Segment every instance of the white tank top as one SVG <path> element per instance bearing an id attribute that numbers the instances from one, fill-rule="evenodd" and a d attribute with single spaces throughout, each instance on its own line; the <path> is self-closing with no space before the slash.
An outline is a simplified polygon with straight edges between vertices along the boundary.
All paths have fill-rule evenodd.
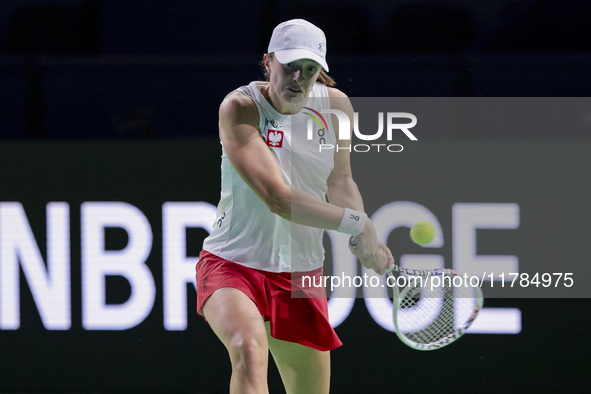
<path id="1" fill-rule="evenodd" d="M 222 144 L 222 179 L 221 196 L 212 233 L 204 240 L 203 249 L 222 258 L 251 268 L 273 272 L 295 272 L 310 271 L 323 266 L 324 250 L 322 243 L 324 230 L 301 225 L 288 221 L 273 213 L 242 179 L 231 165 Z M 329 107 L 327 86 L 315 83 L 304 109 L 296 115 L 284 115 L 277 112 L 259 91 L 267 82 L 255 81 L 236 89 L 255 101 L 260 116 L 259 127 L 261 136 L 273 154 L 282 172 L 285 183 L 289 186 L 310 193 L 325 202 L 327 189 L 327 179 L 334 167 L 334 150 L 319 151 L 319 142 L 336 145 L 336 139 L 329 115 L 322 115 L 327 124 L 321 121 L 322 129 L 313 119 L 313 140 L 307 140 L 307 123 L 313 114 L 319 120 L 318 111 Z M 292 139 L 292 129 L 297 123 L 298 137 Z"/>

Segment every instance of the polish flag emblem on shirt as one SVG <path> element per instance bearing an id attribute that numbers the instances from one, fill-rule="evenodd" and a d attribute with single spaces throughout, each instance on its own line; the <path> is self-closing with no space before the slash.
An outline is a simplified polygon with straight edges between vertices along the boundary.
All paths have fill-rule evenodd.
<path id="1" fill-rule="evenodd" d="M 267 136 L 267 145 L 272 147 L 281 148 L 282 146 L 284 134 L 283 131 L 275 130 L 269 130 Z"/>

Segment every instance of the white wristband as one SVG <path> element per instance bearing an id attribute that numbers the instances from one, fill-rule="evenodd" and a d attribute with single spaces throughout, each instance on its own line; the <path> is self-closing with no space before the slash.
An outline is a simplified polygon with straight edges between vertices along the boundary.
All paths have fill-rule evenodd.
<path id="1" fill-rule="evenodd" d="M 347 208 L 345 208 L 343 216 L 337 231 L 355 236 L 360 234 L 364 228 L 367 218 L 367 214 Z"/>

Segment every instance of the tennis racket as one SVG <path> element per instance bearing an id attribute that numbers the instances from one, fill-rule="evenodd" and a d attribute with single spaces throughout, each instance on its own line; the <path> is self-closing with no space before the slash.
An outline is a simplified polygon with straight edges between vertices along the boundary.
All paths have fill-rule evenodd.
<path id="1" fill-rule="evenodd" d="M 395 264 L 385 272 L 388 274 L 387 285 L 393 289 L 393 317 L 396 333 L 400 340 L 411 348 L 424 351 L 439 349 L 452 343 L 460 338 L 475 320 L 483 305 L 483 296 L 480 287 L 465 283 L 464 278 L 454 270 L 445 268 L 432 270 L 422 270 L 400 267 Z M 405 288 L 400 292 L 399 287 L 401 280 L 397 280 L 393 273 L 394 271 L 408 275 L 403 277 Z M 353 236 L 349 241 L 352 248 L 357 247 L 357 239 Z"/>

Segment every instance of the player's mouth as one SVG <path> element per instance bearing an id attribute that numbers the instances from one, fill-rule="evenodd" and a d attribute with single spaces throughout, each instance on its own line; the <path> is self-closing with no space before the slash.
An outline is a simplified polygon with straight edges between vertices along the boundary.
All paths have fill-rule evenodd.
<path id="1" fill-rule="evenodd" d="M 288 87 L 287 90 L 293 93 L 301 93 L 303 92 L 300 88 L 292 87 Z"/>

